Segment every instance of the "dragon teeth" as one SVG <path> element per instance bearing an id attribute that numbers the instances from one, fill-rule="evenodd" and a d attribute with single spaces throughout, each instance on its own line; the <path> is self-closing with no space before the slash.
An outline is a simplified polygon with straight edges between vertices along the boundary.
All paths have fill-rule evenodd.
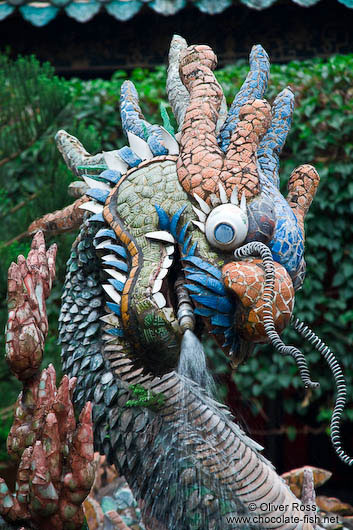
<path id="1" fill-rule="evenodd" d="M 115 254 L 108 254 L 103 256 L 102 255 L 102 260 L 105 261 L 120 261 L 118 260 L 117 259 L 117 258 Z"/>
<path id="2" fill-rule="evenodd" d="M 115 270 L 111 269 L 104 269 L 105 272 L 117 280 L 123 283 L 125 283 L 126 279 L 126 276 L 119 272 Z"/>
<path id="3" fill-rule="evenodd" d="M 158 280 L 162 280 L 166 277 L 168 273 L 168 269 L 164 268 L 163 268 L 159 271 L 158 275 L 156 279 Z"/>
<path id="4" fill-rule="evenodd" d="M 175 240 L 173 236 L 169 232 L 165 231 L 156 231 L 154 232 L 150 232 L 145 234 L 145 237 L 149 239 L 153 239 L 163 241 L 169 243 L 175 243 Z"/>
<path id="5" fill-rule="evenodd" d="M 103 182 L 95 180 L 87 176 L 83 176 L 83 178 L 86 183 L 89 187 L 90 188 L 94 189 L 95 188 L 100 189 L 106 191 L 111 191 L 111 190 L 110 186 Z"/>
<path id="6" fill-rule="evenodd" d="M 163 280 L 159 279 L 156 279 L 153 286 L 152 293 L 153 294 L 154 294 L 160 291 L 161 288 L 163 283 Z"/>
<path id="7" fill-rule="evenodd" d="M 156 303 L 159 308 L 162 308 L 166 306 L 166 300 L 162 293 L 158 292 L 153 295 L 153 299 L 154 299 Z"/>
<path id="8" fill-rule="evenodd" d="M 112 169 L 118 171 L 122 173 L 125 173 L 128 167 L 128 165 L 122 160 L 118 154 L 118 150 L 113 150 L 115 151 L 103 152 L 103 156 L 106 163 L 109 169 Z"/>
<path id="9" fill-rule="evenodd" d="M 166 251 L 167 255 L 172 255 L 174 253 L 174 249 L 175 250 L 173 245 L 170 245 L 166 247 Z"/>
<path id="10" fill-rule="evenodd" d="M 102 286 L 104 290 L 105 290 L 109 297 L 117 303 L 120 304 L 121 300 L 121 298 L 120 294 L 116 291 L 112 285 L 108 284 L 103 284 Z"/>
<path id="11" fill-rule="evenodd" d="M 239 205 L 238 194 L 238 186 L 235 186 L 232 191 L 231 196 L 231 203 L 237 206 Z"/>
<path id="12" fill-rule="evenodd" d="M 102 213 L 103 211 L 104 206 L 95 202 L 96 201 L 88 201 L 90 202 L 86 202 L 80 205 L 79 208 L 85 210 L 92 212 L 96 214 Z"/>
<path id="13" fill-rule="evenodd" d="M 173 258 L 169 257 L 171 256 L 166 256 L 163 261 L 162 264 L 162 268 L 166 268 L 167 269 L 171 266 L 173 262 Z"/>
<path id="14" fill-rule="evenodd" d="M 127 134 L 130 146 L 132 150 L 141 160 L 149 160 L 153 158 L 153 154 L 150 149 L 148 145 L 145 141 L 134 134 L 130 132 L 127 132 Z"/>

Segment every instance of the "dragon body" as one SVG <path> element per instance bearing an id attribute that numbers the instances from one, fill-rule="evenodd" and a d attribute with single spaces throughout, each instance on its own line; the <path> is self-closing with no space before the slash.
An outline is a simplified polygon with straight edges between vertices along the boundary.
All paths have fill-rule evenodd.
<path id="1" fill-rule="evenodd" d="M 280 351 L 295 358 L 305 385 L 314 388 L 302 352 L 284 345 L 279 335 L 291 319 L 295 292 L 304 281 L 304 219 L 320 180 L 313 166 L 303 165 L 290 176 L 286 200 L 279 191 L 279 156 L 290 126 L 294 96 L 288 88 L 281 92 L 271 107 L 263 98 L 269 71 L 268 55 L 259 45 L 250 54 L 250 72 L 227 114 L 222 90 L 213 74 L 217 58 L 208 46 L 188 46 L 183 38 L 173 37 L 169 59 L 167 91 L 180 131 L 174 136 L 162 127 L 149 124 L 142 115 L 134 85 L 125 81 L 121 94 L 121 117 L 130 145 L 119 150 L 91 156 L 76 139 L 64 131 L 57 133 L 57 144 L 71 170 L 82 175 L 87 187 L 85 194 L 70 208 L 35 221 L 30 230 L 60 231 L 81 226 L 68 263 L 59 328 L 64 371 L 77 379 L 75 394 L 77 408 L 92 400 L 96 446 L 117 466 L 142 504 L 145 522 L 155 529 L 287 528 L 310 528 L 296 499 L 260 452 L 261 448 L 236 425 L 228 409 L 213 399 L 202 380 L 177 372 L 179 359 L 185 350 L 199 351 L 203 331 L 211 333 L 235 367 L 247 357 L 256 342 L 270 342 Z M 251 517 L 240 523 L 227 523 L 224 516 L 237 515 L 247 516 L 250 502 L 269 508 L 255 513 L 269 518 L 258 521 Z M 285 505 L 287 518 L 274 518 L 280 505 Z M 336 449 L 348 460 L 337 438 Z M 336 431 L 340 416 L 336 409 Z"/>

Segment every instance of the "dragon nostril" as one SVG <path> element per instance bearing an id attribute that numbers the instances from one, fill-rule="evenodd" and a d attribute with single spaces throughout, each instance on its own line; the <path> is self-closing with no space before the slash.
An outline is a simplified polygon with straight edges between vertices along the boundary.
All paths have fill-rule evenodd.
<path id="1" fill-rule="evenodd" d="M 229 224 L 227 223 L 220 223 L 215 229 L 214 234 L 217 241 L 224 244 L 230 243 L 234 240 L 235 236 L 235 231 L 233 227 Z"/>

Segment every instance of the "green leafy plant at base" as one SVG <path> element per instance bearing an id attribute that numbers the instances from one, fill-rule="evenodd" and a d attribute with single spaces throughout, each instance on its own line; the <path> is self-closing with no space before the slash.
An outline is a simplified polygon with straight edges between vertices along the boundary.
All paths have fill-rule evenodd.
<path id="1" fill-rule="evenodd" d="M 345 421 L 353 421 L 352 387 L 353 373 L 353 223 L 353 69 L 353 55 L 336 55 L 327 60 L 317 59 L 272 66 L 269 86 L 266 96 L 271 103 L 279 91 L 290 85 L 297 99 L 291 131 L 281 157 L 281 182 L 284 195 L 291 171 L 300 164 L 309 163 L 317 167 L 322 181 L 306 220 L 306 248 L 307 276 L 302 290 L 296 294 L 295 315 L 304 321 L 328 344 L 343 366 L 348 386 L 349 405 L 344 416 Z M 125 78 L 133 81 L 139 94 L 142 111 L 149 122 L 178 129 L 165 95 L 166 67 L 159 67 L 152 71 L 139 68 L 128 74 L 122 70 L 117 71 L 110 80 L 62 80 L 56 79 L 50 66 L 42 66 L 33 58 L 22 58 L 20 63 L 11 63 L 7 57 L 1 57 L 0 65 L 21 70 L 22 82 L 25 69 L 31 67 L 38 78 L 29 84 L 27 101 L 24 95 L 8 99 L 10 78 L 0 81 L 0 124 L 8 123 L 7 135 L 0 133 L 0 159 L 9 158 L 0 168 L 0 215 L 2 228 L 0 242 L 0 326 L 3 330 L 7 319 L 6 294 L 7 268 L 19 252 L 26 254 L 31 240 L 23 235 L 34 218 L 62 208 L 74 200 L 67 193 L 68 184 L 76 179 L 67 168 L 56 148 L 54 138 L 56 130 L 63 128 L 80 139 L 89 152 L 117 149 L 128 143 L 123 133 L 118 109 L 120 88 Z M 310 394 L 305 394 L 294 360 L 275 354 L 270 346 L 258 346 L 254 354 L 237 371 L 233 376 L 241 396 L 251 407 L 254 413 L 259 413 L 265 400 L 277 400 L 287 414 L 300 416 L 304 425 L 313 422 L 307 418 L 316 416 L 318 425 L 327 426 L 334 401 L 335 390 L 332 376 L 319 354 L 288 328 L 283 335 L 284 342 L 298 346 L 307 357 L 313 380 L 320 381 L 321 387 Z M 53 361 L 60 368 L 59 347 L 57 343 L 57 321 L 66 262 L 75 233 L 50 237 L 46 243 L 58 242 L 57 272 L 54 287 L 48 303 L 49 333 L 44 356 L 45 365 Z M 229 105 L 248 72 L 248 63 L 243 61 L 218 71 L 216 75 L 224 90 Z M 3 408 L 15 402 L 19 390 L 18 382 L 9 373 L 5 361 L 0 359 L 0 389 Z M 207 344 L 206 348 L 213 372 L 222 375 L 229 370 L 226 357 L 217 349 Z M 39 83 L 46 95 L 39 101 L 34 93 Z M 4 353 L 4 339 L 0 336 L 0 348 Z M 287 427 L 286 433 L 293 438 L 296 434 Z M 21 113 L 19 109 L 28 105 L 29 110 Z M 11 83 L 16 84 L 16 73 Z M 29 132 L 24 131 L 28 123 Z"/>
<path id="2" fill-rule="evenodd" d="M 157 409 L 163 406 L 165 399 L 162 393 L 155 393 L 145 388 L 139 384 L 135 384 L 129 386 L 129 387 L 136 399 L 126 401 L 126 407 L 145 407 L 153 409 Z"/>

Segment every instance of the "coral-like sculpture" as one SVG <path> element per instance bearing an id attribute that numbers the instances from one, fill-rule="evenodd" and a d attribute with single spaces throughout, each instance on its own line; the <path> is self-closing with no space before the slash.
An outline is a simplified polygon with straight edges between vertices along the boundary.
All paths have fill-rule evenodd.
<path id="1" fill-rule="evenodd" d="M 63 131 L 57 132 L 57 144 L 70 170 L 84 178 L 84 196 L 65 210 L 48 215 L 32 224 L 30 230 L 63 231 L 81 227 L 68 261 L 59 327 L 64 372 L 77 379 L 73 400 L 80 410 L 89 399 L 93 402 L 95 448 L 106 455 L 125 478 L 142 508 L 144 522 L 152 528 L 207 530 L 225 528 L 312 529 L 305 519 L 305 509 L 262 455 L 260 446 L 250 439 L 234 421 L 228 409 L 217 401 L 200 340 L 204 329 L 213 335 L 235 368 L 251 353 L 255 343 L 271 343 L 278 352 L 294 357 L 305 387 L 315 388 L 305 358 L 299 349 L 284 344 L 279 334 L 290 324 L 319 351 L 327 361 L 336 379 L 338 394 L 331 424 L 332 443 L 341 459 L 351 465 L 353 461 L 342 449 L 339 432 L 340 417 L 345 403 L 345 386 L 342 371 L 331 351 L 302 323 L 292 317 L 294 297 L 305 278 L 304 241 L 304 219 L 320 181 L 315 168 L 303 164 L 289 178 L 287 199 L 279 191 L 279 156 L 290 127 L 295 98 L 289 88 L 282 91 L 271 105 L 263 99 L 269 74 L 269 58 L 261 46 L 255 46 L 250 55 L 250 72 L 228 111 L 221 88 L 213 73 L 218 59 L 208 46 L 188 46 L 184 39 L 175 36 L 170 48 L 167 91 L 180 131 L 175 135 L 159 125 L 152 125 L 142 115 L 135 86 L 127 80 L 121 88 L 121 120 L 130 146 L 91 156 L 76 138 Z M 37 331 L 43 313 L 36 317 L 34 350 L 40 361 L 38 347 L 46 326 Z M 31 375 L 32 365 L 21 360 L 18 372 Z M 239 523 L 228 523 L 234 515 Z M 309 480 L 307 499 L 312 488 Z"/>
<path id="2" fill-rule="evenodd" d="M 14 421 L 8 439 L 8 453 L 18 464 L 15 493 L 10 493 L 3 479 L 0 479 L 0 515 L 7 521 L 18 525 L 25 524 L 32 528 L 49 529 L 81 529 L 84 518 L 81 504 L 90 491 L 94 479 L 93 456 L 93 435 L 90 402 L 82 410 L 77 426 L 71 399 L 76 380 L 65 375 L 57 389 L 55 368 L 51 365 L 39 373 L 48 326 L 45 300 L 49 296 L 55 272 L 56 245 L 46 250 L 43 234 L 39 231 L 34 237 L 28 257 L 19 256 L 17 262 L 10 266 L 8 276 L 8 294 L 9 316 L 7 331 L 6 355 L 11 371 L 22 381 L 23 389 L 16 404 Z"/>

